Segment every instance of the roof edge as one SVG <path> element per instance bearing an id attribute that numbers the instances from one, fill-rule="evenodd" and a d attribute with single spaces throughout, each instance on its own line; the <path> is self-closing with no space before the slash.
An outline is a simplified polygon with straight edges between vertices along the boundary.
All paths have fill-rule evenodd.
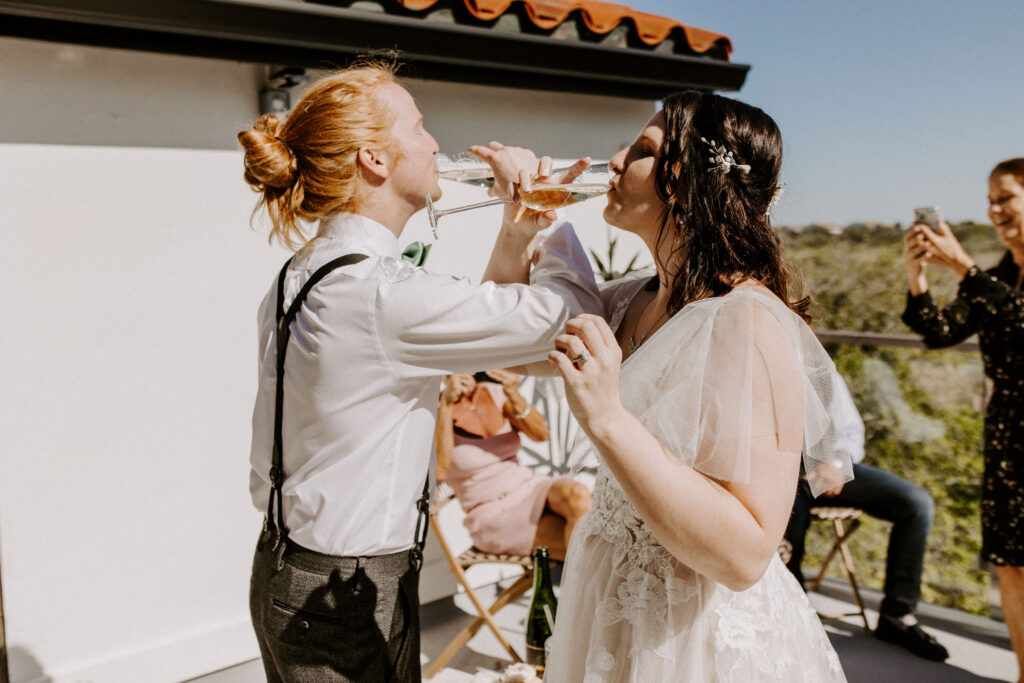
<path id="1" fill-rule="evenodd" d="M 656 99 L 680 89 L 735 90 L 742 86 L 749 67 L 713 59 L 561 40 L 535 35 L 496 31 L 475 27 L 281 0 L 162 0 L 158 3 L 124 2 L 120 0 L 5 0 L 0 6 L 0 35 L 97 46 L 317 68 L 338 67 L 361 55 L 401 45 L 400 56 L 407 61 L 412 76 L 430 79 L 481 83 L 543 90 L 606 94 L 631 98 Z"/>

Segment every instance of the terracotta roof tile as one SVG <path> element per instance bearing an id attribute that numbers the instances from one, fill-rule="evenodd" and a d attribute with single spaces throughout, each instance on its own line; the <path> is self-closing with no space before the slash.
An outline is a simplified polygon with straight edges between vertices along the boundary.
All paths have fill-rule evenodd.
<path id="1" fill-rule="evenodd" d="M 524 5 L 525 13 L 536 27 L 542 30 L 552 30 L 567 20 L 572 12 L 577 10 L 586 28 L 598 35 L 605 35 L 628 20 L 634 24 L 638 38 L 646 45 L 655 46 L 667 39 L 673 30 L 681 30 L 689 46 L 695 53 L 703 53 L 718 45 L 724 49 L 726 57 L 731 53 L 732 47 L 730 39 L 724 35 L 685 25 L 673 19 L 637 11 L 625 5 L 594 0 L 463 0 L 469 12 L 477 19 L 483 21 L 492 21 L 504 14 L 515 1 Z M 441 0 L 396 0 L 407 10 L 417 12 L 429 9 Z"/>

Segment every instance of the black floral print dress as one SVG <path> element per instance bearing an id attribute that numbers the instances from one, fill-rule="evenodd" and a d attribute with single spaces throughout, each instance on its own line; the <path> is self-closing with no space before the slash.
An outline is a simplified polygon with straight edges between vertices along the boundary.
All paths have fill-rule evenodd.
<path id="1" fill-rule="evenodd" d="M 983 536 L 982 555 L 990 562 L 999 566 L 1024 566 L 1024 293 L 1018 290 L 1020 272 L 1008 251 L 996 267 L 984 272 L 975 267 L 971 268 L 960 283 L 956 300 L 939 311 L 927 292 L 915 297 L 909 294 L 902 321 L 921 336 L 928 347 L 939 348 L 957 344 L 977 331 L 985 373 L 995 384 L 986 410 L 984 434 L 984 472 L 981 509 Z"/>

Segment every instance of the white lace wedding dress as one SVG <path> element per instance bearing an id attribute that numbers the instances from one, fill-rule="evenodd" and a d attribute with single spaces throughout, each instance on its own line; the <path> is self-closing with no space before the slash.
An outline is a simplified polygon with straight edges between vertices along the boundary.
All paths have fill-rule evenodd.
<path id="1" fill-rule="evenodd" d="M 759 582 L 747 590 L 736 593 L 681 564 L 663 548 L 639 518 L 632 503 L 603 464 L 599 466 L 592 510 L 579 522 L 572 539 L 562 577 L 557 619 L 545 679 L 547 683 L 691 683 L 771 681 L 821 683 L 845 680 L 840 663 L 813 608 L 777 555 Z M 805 468 L 813 488 L 819 491 L 852 477 L 849 461 L 829 451 L 830 426 L 824 408 L 831 400 L 831 361 L 806 325 L 765 288 L 749 287 L 687 306 L 646 341 L 622 366 L 620 384 L 623 403 L 669 451 L 698 470 L 719 480 L 746 481 L 751 440 L 776 427 L 770 416 L 793 409 L 804 411 Z M 608 319 L 615 329 L 644 280 L 617 282 L 603 292 Z M 754 387 L 770 386 L 770 396 L 752 396 Z"/>

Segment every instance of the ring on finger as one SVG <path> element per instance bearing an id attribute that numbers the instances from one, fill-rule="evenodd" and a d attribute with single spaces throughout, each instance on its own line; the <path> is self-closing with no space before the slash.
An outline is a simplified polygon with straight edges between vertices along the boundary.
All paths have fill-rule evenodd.
<path id="1" fill-rule="evenodd" d="M 584 349 L 578 357 L 570 359 L 574 366 L 578 368 L 585 364 L 592 357 L 588 349 Z"/>

